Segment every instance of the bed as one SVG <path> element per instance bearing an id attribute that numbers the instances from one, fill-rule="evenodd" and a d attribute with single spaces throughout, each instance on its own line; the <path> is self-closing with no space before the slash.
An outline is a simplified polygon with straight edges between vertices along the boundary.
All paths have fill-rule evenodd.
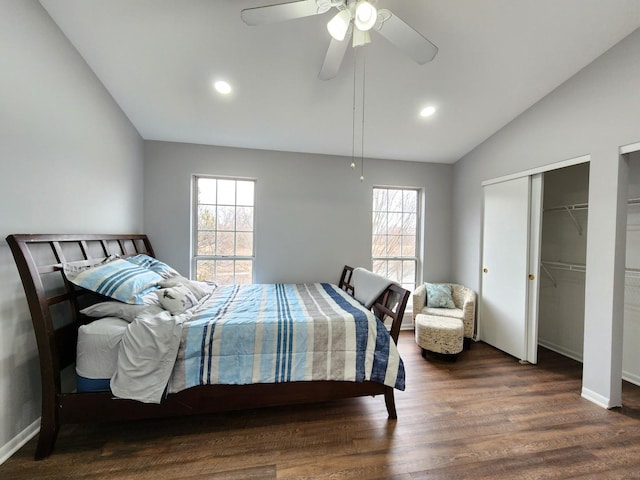
<path id="1" fill-rule="evenodd" d="M 397 418 L 393 389 L 404 389 L 404 368 L 395 348 L 409 292 L 392 283 L 373 293 L 372 301 L 360 303 L 363 289 L 354 288 L 354 269 L 345 265 L 337 284 L 324 284 L 215 287 L 203 293 L 198 303 L 173 311 L 173 307 L 153 305 L 155 314 L 139 315 L 125 323 L 119 314 L 97 319 L 94 309 L 115 301 L 102 290 L 80 287 L 70 271 L 92 271 L 116 257 L 118 262 L 141 258 L 154 259 L 154 252 L 148 237 L 140 234 L 114 235 L 15 235 L 7 236 L 23 284 L 35 331 L 41 369 L 42 407 L 41 425 L 35 457 L 42 460 L 52 452 L 59 429 L 64 424 L 129 420 L 212 413 L 281 405 L 314 403 L 352 397 L 383 395 L 389 418 Z M 111 378 L 111 389 L 95 385 L 83 369 L 91 372 L 91 357 L 86 339 L 100 338 L 108 356 L 94 363 L 102 367 L 116 363 L 114 345 L 120 353 L 125 350 L 127 332 L 142 325 L 156 337 L 159 326 L 166 331 L 176 349 L 167 351 L 168 366 L 157 374 L 163 379 L 155 386 L 136 388 L 136 372 L 119 365 L 115 377 L 122 371 L 127 378 L 122 396 Z M 336 344 L 348 341 L 368 348 L 367 353 L 343 348 L 332 364 L 323 358 L 328 355 L 299 347 L 306 342 L 313 343 L 313 338 Z M 351 323 L 343 319 L 333 334 L 325 335 L 327 326 L 317 319 L 295 327 L 288 320 L 298 316 L 304 319 L 318 309 L 322 318 L 328 317 L 333 310 L 346 310 Z M 75 368 L 78 381 L 76 389 L 65 391 L 61 374 L 65 368 Z M 238 349 L 252 349 L 234 344 L 239 336 L 250 336 L 250 345 L 264 345 L 238 356 Z M 176 286 L 170 273 L 166 291 L 155 285 L 153 294 L 160 298 Z M 286 358 L 269 350 L 274 343 L 285 346 Z M 274 303 L 279 311 L 272 322 L 266 304 Z M 315 357 L 322 357 L 320 376 L 310 373 L 318 363 Z M 247 304 L 234 303 L 237 296 L 249 296 Z M 200 366 L 197 375 L 186 367 L 190 362 Z M 234 323 L 239 324 L 241 335 L 232 329 Z M 146 372 L 137 378 L 146 381 L 150 376 Z M 139 362 L 133 349 L 131 364 Z M 231 371 L 237 372 L 232 379 L 224 375 Z M 110 375 L 110 367 L 97 377 Z M 298 329 L 307 332 L 298 340 Z M 223 356 L 232 349 L 233 356 Z M 343 364 L 343 371 L 334 367 Z M 247 378 L 237 378 L 244 372 Z M 266 295 L 274 295 L 272 302 Z"/>

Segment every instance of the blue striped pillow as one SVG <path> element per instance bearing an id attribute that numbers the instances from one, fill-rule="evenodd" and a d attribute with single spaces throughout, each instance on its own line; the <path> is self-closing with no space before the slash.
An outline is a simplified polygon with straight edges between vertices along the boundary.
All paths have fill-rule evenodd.
<path id="1" fill-rule="evenodd" d="M 120 259 L 116 259 L 93 267 L 77 270 L 72 267 L 64 269 L 65 274 L 69 280 L 76 285 L 108 297 L 130 304 L 144 304 L 143 296 L 157 289 L 162 277 L 157 273 L 128 261 Z"/>
<path id="2" fill-rule="evenodd" d="M 126 260 L 156 273 L 165 279 L 167 279 L 180 274 L 177 271 L 165 263 L 145 254 L 140 254 L 126 258 Z"/>

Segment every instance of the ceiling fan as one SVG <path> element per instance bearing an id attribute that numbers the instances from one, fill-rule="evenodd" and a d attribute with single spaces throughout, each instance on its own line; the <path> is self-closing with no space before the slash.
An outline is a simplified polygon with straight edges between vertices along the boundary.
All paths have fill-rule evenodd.
<path id="1" fill-rule="evenodd" d="M 438 48 L 388 9 L 375 9 L 375 0 L 298 0 L 284 3 L 245 9 L 241 10 L 241 18 L 247 24 L 252 26 L 289 20 L 326 13 L 333 8 L 338 11 L 326 25 L 332 38 L 319 75 L 320 80 L 329 80 L 337 75 L 349 44 L 349 40 L 353 37 L 352 45 L 357 48 L 370 42 L 369 30 L 373 29 L 419 64 L 424 64 L 432 60 L 438 52 Z"/>

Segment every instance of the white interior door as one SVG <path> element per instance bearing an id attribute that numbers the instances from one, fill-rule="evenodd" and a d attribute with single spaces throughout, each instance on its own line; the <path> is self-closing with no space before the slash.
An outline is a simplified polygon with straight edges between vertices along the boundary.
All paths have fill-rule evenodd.
<path id="1" fill-rule="evenodd" d="M 522 360 L 527 360 L 528 315 L 529 259 L 531 188 L 531 177 L 526 176 L 484 186 L 483 255 L 483 266 L 480 308 L 480 339 Z M 537 281 L 537 271 L 534 277 Z"/>

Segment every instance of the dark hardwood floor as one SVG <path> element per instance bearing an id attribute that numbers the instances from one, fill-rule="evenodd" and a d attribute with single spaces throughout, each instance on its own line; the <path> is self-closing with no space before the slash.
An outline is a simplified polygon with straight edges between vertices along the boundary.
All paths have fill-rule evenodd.
<path id="1" fill-rule="evenodd" d="M 228 414 L 131 423 L 68 426 L 62 427 L 54 453 L 44 461 L 34 462 L 35 438 L 0 467 L 0 479 L 293 479 L 526 479 L 619 479 L 640 478 L 640 387 L 624 384 L 622 409 L 605 410 L 581 398 L 581 364 L 541 348 L 539 365 L 520 365 L 515 359 L 482 343 L 473 344 L 471 349 L 462 353 L 456 363 L 422 359 L 411 332 L 401 332 L 399 345 L 407 371 L 407 391 L 396 393 L 398 421 L 388 421 L 383 397 L 347 400 L 311 406 L 276 408 Z"/>

